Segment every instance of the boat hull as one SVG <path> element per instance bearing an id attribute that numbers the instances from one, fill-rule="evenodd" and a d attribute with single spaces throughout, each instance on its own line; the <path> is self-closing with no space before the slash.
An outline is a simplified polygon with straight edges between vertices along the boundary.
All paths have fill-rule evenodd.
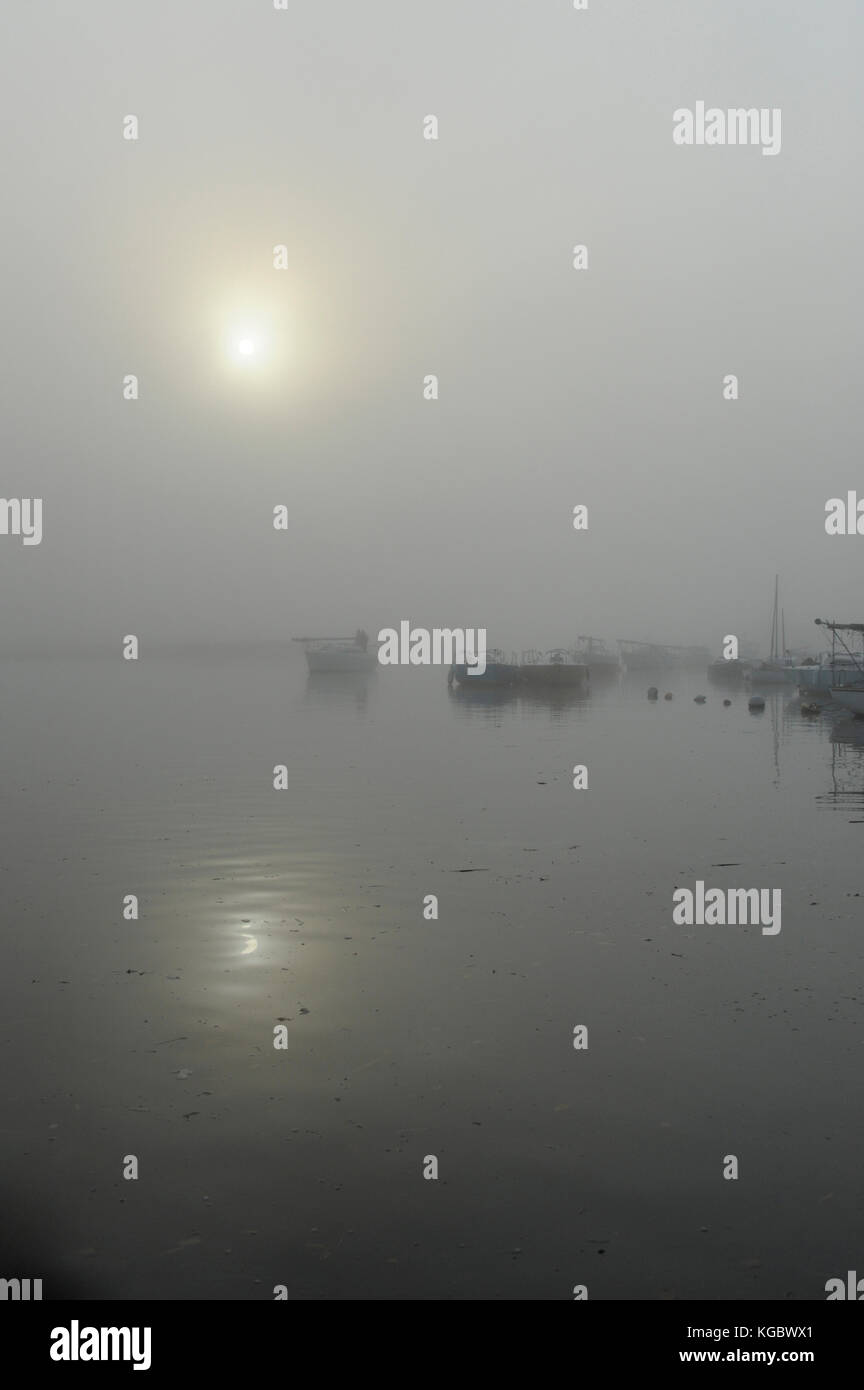
<path id="1" fill-rule="evenodd" d="M 724 681 L 730 683 L 736 683 L 742 681 L 749 670 L 743 661 L 736 659 L 725 660 L 719 659 L 711 663 L 707 669 L 707 676 L 711 679 L 717 681 Z"/>
<path id="2" fill-rule="evenodd" d="M 520 668 L 520 680 L 524 685 L 560 688 L 584 685 L 589 680 L 588 667 L 577 663 L 539 663 L 524 665 Z"/>
<path id="3" fill-rule="evenodd" d="M 811 666 L 813 667 L 799 667 L 797 673 L 799 690 L 801 694 L 818 692 L 830 694 L 833 688 L 841 688 L 847 685 L 860 683 L 863 674 L 859 668 L 849 667 Z"/>
<path id="4" fill-rule="evenodd" d="M 305 653 L 308 667 L 310 673 L 323 674 L 368 672 L 377 665 L 377 653 L 359 649 L 307 649 Z"/>
<path id="5" fill-rule="evenodd" d="M 848 686 L 836 686 L 831 688 L 832 699 L 839 707 L 848 709 L 857 716 L 864 717 L 864 687 L 855 688 Z"/>
<path id="6" fill-rule="evenodd" d="M 793 683 L 797 678 L 797 668 L 789 666 L 765 666 L 751 668 L 747 674 L 747 678 L 752 685 L 779 685 Z"/>
<path id="7" fill-rule="evenodd" d="M 487 663 L 483 672 L 478 672 L 477 667 L 464 664 L 456 664 L 451 669 L 451 677 L 462 686 L 470 687 L 491 686 L 507 686 L 516 684 L 518 680 L 518 667 L 511 663 Z"/>

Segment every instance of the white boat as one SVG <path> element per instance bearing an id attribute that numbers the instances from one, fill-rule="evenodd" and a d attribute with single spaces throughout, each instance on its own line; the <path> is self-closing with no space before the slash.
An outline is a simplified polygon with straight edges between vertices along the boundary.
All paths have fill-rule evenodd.
<path id="1" fill-rule="evenodd" d="M 367 650 L 367 638 L 364 632 L 358 631 L 354 638 L 306 638 L 292 639 L 303 644 L 309 673 L 320 674 L 368 672 L 377 666 L 377 652 Z"/>
<path id="2" fill-rule="evenodd" d="M 830 654 L 826 654 L 816 667 L 798 668 L 799 690 L 802 694 L 820 691 L 829 693 L 832 700 L 845 707 L 852 708 L 841 696 L 847 689 L 853 692 L 864 688 L 864 623 L 838 623 L 832 620 L 815 619 L 816 625 L 828 629 L 832 635 L 832 646 Z M 862 647 L 860 655 L 852 648 L 856 638 Z"/>
<path id="3" fill-rule="evenodd" d="M 864 682 L 857 685 L 837 686 L 831 687 L 831 694 L 833 702 L 842 708 L 850 710 L 854 715 L 864 717 Z"/>
<path id="4" fill-rule="evenodd" d="M 854 658 L 827 654 L 823 655 L 817 664 L 796 667 L 799 692 L 803 695 L 817 692 L 830 693 L 833 687 L 839 687 L 860 682 L 862 678 L 862 667 Z"/>

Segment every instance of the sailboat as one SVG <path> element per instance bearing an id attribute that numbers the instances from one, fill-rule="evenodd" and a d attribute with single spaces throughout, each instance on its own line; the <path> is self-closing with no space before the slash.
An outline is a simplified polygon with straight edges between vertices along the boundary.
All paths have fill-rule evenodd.
<path id="1" fill-rule="evenodd" d="M 780 684 L 795 679 L 795 669 L 786 654 L 785 621 L 785 612 L 779 609 L 779 578 L 775 574 L 775 584 L 771 634 L 771 648 L 769 660 L 754 663 L 746 675 L 752 684 Z"/>

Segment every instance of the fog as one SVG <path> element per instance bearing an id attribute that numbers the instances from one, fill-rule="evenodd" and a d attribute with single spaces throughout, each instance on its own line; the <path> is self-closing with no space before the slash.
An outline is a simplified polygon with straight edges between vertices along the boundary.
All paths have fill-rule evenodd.
<path id="1" fill-rule="evenodd" d="M 18 5 L 3 57 L 4 157 L 3 496 L 44 499 L 44 538 L 38 547 L 2 536 L 3 633 L 8 647 L 117 646 L 131 632 L 143 643 L 265 640 L 399 624 L 486 626 L 492 645 L 553 644 L 581 633 L 719 645 L 727 632 L 768 646 L 774 575 L 779 572 L 789 643 L 820 648 L 814 616 L 862 621 L 859 538 L 825 535 L 825 502 L 859 483 L 862 122 L 856 94 L 864 17 L 852 0 L 592 2 L 581 14 L 566 0 L 379 0 L 290 6 L 223 0 Z M 672 111 L 697 103 L 782 109 L 783 149 L 675 147 Z M 225 346 L 250 321 L 267 348 L 247 371 Z M 589 507 L 589 530 L 573 531 L 573 505 Z M 725 374 L 739 376 L 740 399 L 723 400 Z M 589 269 L 573 270 L 573 245 L 586 244 Z M 139 400 L 123 399 L 125 375 L 139 376 Z M 439 400 L 423 399 L 426 375 L 439 377 Z M 288 507 L 288 530 L 273 529 L 273 507 Z M 273 269 L 273 246 L 287 246 L 288 269 Z M 122 138 L 127 114 L 141 123 L 137 141 Z M 422 138 L 428 114 L 439 119 L 438 141 Z"/>

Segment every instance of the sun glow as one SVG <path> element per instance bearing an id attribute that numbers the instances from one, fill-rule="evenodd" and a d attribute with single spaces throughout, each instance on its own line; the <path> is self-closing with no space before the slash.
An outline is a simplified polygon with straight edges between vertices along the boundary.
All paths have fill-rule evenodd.
<path id="1" fill-rule="evenodd" d="M 262 360 L 266 355 L 266 339 L 259 330 L 254 333 L 244 326 L 230 333 L 228 343 L 228 353 L 235 364 L 250 365 L 260 365 Z"/>
<path id="2" fill-rule="evenodd" d="M 293 354 L 289 349 L 289 324 L 285 306 L 274 297 L 270 304 L 262 293 L 244 292 L 241 287 L 215 301 L 211 310 L 211 319 L 214 331 L 213 348 L 215 366 L 232 377 L 237 388 L 261 401 L 285 376 L 293 360 Z"/>

